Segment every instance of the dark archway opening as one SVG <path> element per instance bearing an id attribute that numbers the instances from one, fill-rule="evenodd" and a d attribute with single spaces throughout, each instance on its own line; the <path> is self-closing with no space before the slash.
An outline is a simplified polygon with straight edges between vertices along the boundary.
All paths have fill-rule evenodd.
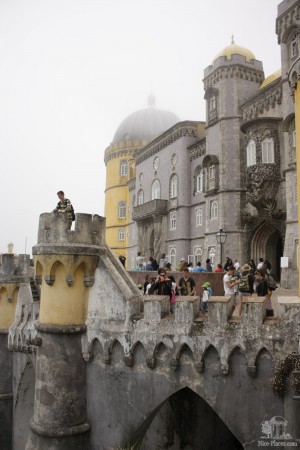
<path id="1" fill-rule="evenodd" d="M 141 450 L 165 449 L 180 450 L 242 450 L 243 446 L 232 433 L 226 425 L 209 405 L 199 396 L 189 388 L 184 388 L 172 395 L 158 406 L 148 417 L 132 437 L 128 444 L 135 445 L 139 442 L 143 442 L 141 446 Z"/>

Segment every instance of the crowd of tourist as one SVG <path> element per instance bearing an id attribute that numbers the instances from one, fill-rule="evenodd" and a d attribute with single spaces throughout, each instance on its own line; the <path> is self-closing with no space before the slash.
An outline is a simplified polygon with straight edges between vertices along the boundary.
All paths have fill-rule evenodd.
<path id="1" fill-rule="evenodd" d="M 140 252 L 137 257 L 136 270 L 157 271 L 157 276 L 146 274 L 144 286 L 140 286 L 145 296 L 153 294 L 170 296 L 170 311 L 174 312 L 174 305 L 176 301 L 176 296 L 191 296 L 196 295 L 196 284 L 191 273 L 200 273 L 209 272 L 224 273 L 223 279 L 224 295 L 231 295 L 234 299 L 234 308 L 238 316 L 241 316 L 243 312 L 243 298 L 255 295 L 266 298 L 266 316 L 274 316 L 271 298 L 272 292 L 277 287 L 271 275 L 271 262 L 260 257 L 257 263 L 252 259 L 242 267 L 237 259 L 233 261 L 228 255 L 224 265 L 217 264 L 214 271 L 210 259 L 207 259 L 204 266 L 199 260 L 194 267 L 185 258 L 181 258 L 179 265 L 174 269 L 183 273 L 176 284 L 174 277 L 168 273 L 173 270 L 164 252 L 158 262 L 151 256 L 147 262 Z M 208 302 L 209 298 L 212 294 L 212 288 L 209 281 L 205 281 L 202 286 L 203 292 L 201 297 L 200 310 L 204 315 L 208 310 Z"/>

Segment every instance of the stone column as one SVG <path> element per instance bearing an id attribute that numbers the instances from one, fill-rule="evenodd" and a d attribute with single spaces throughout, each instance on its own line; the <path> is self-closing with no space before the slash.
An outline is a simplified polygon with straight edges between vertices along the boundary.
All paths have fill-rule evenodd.
<path id="1" fill-rule="evenodd" d="M 41 285 L 40 316 L 36 326 L 42 341 L 37 353 L 35 396 L 34 414 L 30 424 L 31 430 L 25 450 L 71 450 L 84 450 L 89 448 L 89 426 L 86 413 L 86 365 L 82 355 L 81 338 L 86 329 L 85 325 L 88 303 L 88 291 L 94 280 L 94 274 L 101 252 L 105 252 L 104 238 L 105 228 L 105 219 L 87 214 L 76 214 L 75 230 L 67 230 L 67 223 L 63 215 L 53 213 L 40 215 L 38 243 L 33 249 L 36 279 Z"/>
<path id="2" fill-rule="evenodd" d="M 17 261 L 18 265 L 15 267 L 15 256 L 12 252 L 2 255 L 2 264 L 0 267 L 0 368 L 0 415 L 1 419 L 0 424 L 0 449 L 12 449 L 12 418 L 13 396 L 12 382 L 13 372 L 12 353 L 8 351 L 8 333 L 9 327 L 14 323 L 19 287 L 21 282 L 29 281 L 29 255 L 19 255 Z"/>

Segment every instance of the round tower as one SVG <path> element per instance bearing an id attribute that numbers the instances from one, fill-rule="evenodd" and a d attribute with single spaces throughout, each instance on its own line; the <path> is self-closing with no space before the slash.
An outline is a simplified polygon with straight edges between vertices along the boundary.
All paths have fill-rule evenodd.
<path id="1" fill-rule="evenodd" d="M 128 230 L 131 219 L 131 215 L 128 210 L 132 206 L 130 203 L 130 190 L 134 188 L 135 182 L 135 156 L 136 152 L 180 120 L 171 112 L 160 110 L 155 108 L 155 101 L 153 96 L 149 96 L 148 103 L 148 108 L 130 114 L 120 125 L 116 131 L 111 144 L 105 151 L 104 159 L 106 167 L 105 210 L 106 224 L 106 241 L 116 255 L 128 257 Z"/>
<path id="2" fill-rule="evenodd" d="M 86 329 L 87 302 L 89 287 L 94 283 L 94 274 L 101 252 L 105 252 L 104 240 L 105 226 L 105 219 L 87 214 L 76 214 L 75 231 L 67 229 L 67 216 L 46 213 L 40 216 L 38 243 L 33 248 L 34 261 L 36 274 L 36 282 L 41 284 L 40 316 L 36 326 L 41 338 L 41 343 L 37 353 L 34 415 L 30 423 L 31 430 L 26 447 L 27 450 L 68 449 L 89 449 L 89 427 L 86 414 L 86 364 L 82 355 L 81 338 Z"/>
<path id="3" fill-rule="evenodd" d="M 212 64 L 204 70 L 204 83 L 207 117 L 207 129 L 206 142 L 207 154 L 203 161 L 203 169 L 207 175 L 208 181 L 208 190 L 206 194 L 207 210 L 212 218 L 211 209 L 214 204 L 217 211 L 217 220 L 211 221 L 206 239 L 208 247 L 215 245 L 215 234 L 220 228 L 225 229 L 228 233 L 225 250 L 239 259 L 243 259 L 244 255 L 241 254 L 242 244 L 242 227 L 240 217 L 240 212 L 245 190 L 243 186 L 242 156 L 241 147 L 242 137 L 241 128 L 242 120 L 241 105 L 248 98 L 258 92 L 264 77 L 263 67 L 261 62 L 255 59 L 255 55 L 248 49 L 236 44 L 232 38 L 231 44 L 224 48 L 213 60 Z M 220 260 L 218 254 L 216 260 Z M 213 170 L 213 177 L 210 175 Z"/>

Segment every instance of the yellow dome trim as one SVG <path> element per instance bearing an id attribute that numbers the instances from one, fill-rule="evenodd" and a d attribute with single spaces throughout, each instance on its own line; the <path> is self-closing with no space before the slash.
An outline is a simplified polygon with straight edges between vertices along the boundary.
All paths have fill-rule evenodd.
<path id="1" fill-rule="evenodd" d="M 262 83 L 260 87 L 260 89 L 264 88 L 265 87 L 280 77 L 281 77 L 282 74 L 281 69 L 276 70 L 274 73 L 270 75 L 266 78 L 265 79 Z"/>
<path id="2" fill-rule="evenodd" d="M 249 62 L 253 59 L 256 59 L 254 54 L 248 49 L 244 47 L 232 43 L 226 47 L 220 52 L 219 52 L 213 60 L 214 63 L 216 59 L 217 59 L 222 56 L 225 56 L 228 60 L 232 59 L 232 55 L 237 54 L 245 57 L 246 61 Z"/>

